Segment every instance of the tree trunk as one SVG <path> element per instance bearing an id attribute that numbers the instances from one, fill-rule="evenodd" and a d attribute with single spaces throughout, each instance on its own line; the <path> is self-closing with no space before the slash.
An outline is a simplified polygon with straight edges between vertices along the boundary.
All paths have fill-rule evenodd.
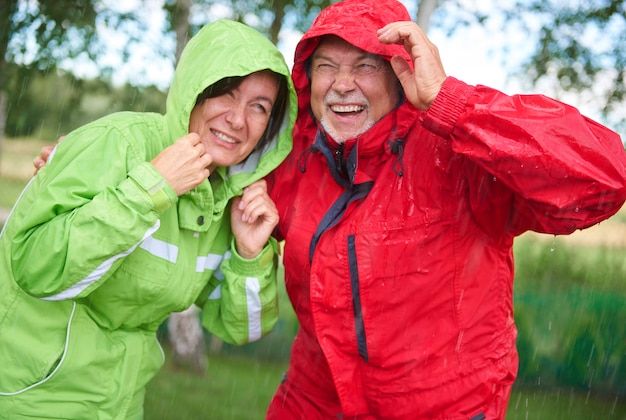
<path id="1" fill-rule="evenodd" d="M 174 29 L 175 29 L 177 45 L 176 50 L 176 62 L 178 62 L 183 49 L 188 39 L 190 30 L 189 18 L 191 5 L 191 0 L 176 0 L 176 9 L 174 17 Z"/>
<path id="2" fill-rule="evenodd" d="M 280 31 L 282 27 L 282 23 L 284 19 L 285 13 L 285 2 L 276 0 L 274 3 L 275 10 L 274 19 L 271 24 L 269 29 L 270 35 L 270 39 L 274 45 L 278 45 Z"/>
<path id="3" fill-rule="evenodd" d="M 8 45 L 12 34 L 10 30 L 10 26 L 11 17 L 17 7 L 15 1 L 5 2 L 0 3 L 0 22 L 3 22 L 0 32 L 0 174 L 2 170 L 1 165 L 5 131 L 7 118 L 8 100 L 8 96 L 7 87 L 9 78 L 8 73 L 8 64 L 6 60 Z"/>
<path id="4" fill-rule="evenodd" d="M 181 368 L 190 369 L 197 374 L 202 375 L 206 373 L 207 365 L 207 361 L 203 331 L 200 322 L 200 311 L 197 306 L 193 305 L 183 312 L 172 313 L 168 320 L 168 334 L 171 347 L 173 361 L 176 366 Z"/>
<path id="5" fill-rule="evenodd" d="M 430 19 L 432 14 L 437 7 L 438 3 L 438 0 L 421 0 L 419 4 L 417 14 L 416 21 L 418 25 L 426 34 L 428 31 Z"/>

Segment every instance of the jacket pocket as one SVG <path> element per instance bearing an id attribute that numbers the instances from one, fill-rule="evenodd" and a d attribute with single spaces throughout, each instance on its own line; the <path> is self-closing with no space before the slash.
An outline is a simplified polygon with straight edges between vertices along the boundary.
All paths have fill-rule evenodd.
<path id="1" fill-rule="evenodd" d="M 50 380 L 60 368 L 65 358 L 72 323 L 76 309 L 76 303 L 71 301 L 61 302 L 47 302 L 22 294 L 16 303 L 13 311 L 4 319 L 0 328 L 0 359 L 3 363 L 0 379 L 0 397 L 17 395 L 34 388 Z"/>
<path id="2" fill-rule="evenodd" d="M 355 239 L 354 235 L 348 235 L 348 258 L 353 307 L 354 311 L 354 317 L 358 350 L 359 353 L 365 362 L 368 362 L 368 353 L 365 328 L 364 324 L 360 292 L 360 287 L 358 266 Z"/>
<path id="3" fill-rule="evenodd" d="M 374 231 L 357 233 L 349 239 L 348 260 L 356 320 L 362 326 L 361 339 L 367 338 L 366 356 L 369 363 L 386 369 L 397 368 L 404 371 L 417 381 L 433 375 L 433 371 L 429 374 L 424 367 L 434 364 L 442 371 L 448 368 L 447 361 L 442 359 L 454 354 L 458 330 L 453 283 L 455 276 L 453 235 L 447 235 L 441 222 L 435 229 L 444 230 L 443 234 L 432 237 L 430 231 L 422 226 L 412 228 Z M 442 360 L 434 360 L 432 354 L 419 349 L 430 349 L 435 355 L 441 355 Z"/>

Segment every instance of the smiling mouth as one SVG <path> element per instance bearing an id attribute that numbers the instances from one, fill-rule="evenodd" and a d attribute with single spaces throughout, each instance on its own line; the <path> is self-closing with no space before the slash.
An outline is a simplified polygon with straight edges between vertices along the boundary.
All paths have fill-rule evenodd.
<path id="1" fill-rule="evenodd" d="M 227 143 L 232 144 L 237 144 L 238 142 L 234 139 L 223 134 L 223 133 L 212 130 L 212 133 L 219 139 Z"/>
<path id="2" fill-rule="evenodd" d="M 365 107 L 360 105 L 331 105 L 330 108 L 334 113 L 339 114 L 357 114 L 361 112 L 365 109 Z"/>

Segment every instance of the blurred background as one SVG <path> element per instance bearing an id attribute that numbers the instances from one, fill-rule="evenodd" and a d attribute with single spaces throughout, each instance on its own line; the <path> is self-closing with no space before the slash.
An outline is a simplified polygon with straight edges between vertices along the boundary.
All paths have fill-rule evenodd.
<path id="1" fill-rule="evenodd" d="M 109 0 L 2 0 L 0 6 L 0 226 L 33 173 L 32 161 L 43 145 L 53 144 L 59 136 L 103 115 L 122 110 L 164 112 L 166 94 L 178 56 L 185 42 L 204 24 L 224 17 L 241 21 L 259 30 L 277 45 L 291 66 L 295 44 L 320 10 L 332 2 L 327 0 L 127 0 L 120 2 Z M 506 419 L 626 419 L 626 209 L 601 224 L 563 238 L 527 233 L 516 242 L 515 315 L 519 330 L 520 371 Z M 447 73 L 468 83 L 488 85 L 508 93 L 544 93 L 577 107 L 586 115 L 614 129 L 625 139 L 626 129 L 625 71 L 626 49 L 626 2 L 614 0 L 499 0 L 403 0 L 405 6 L 438 47 Z M 166 322 L 158 334 L 168 357 L 165 367 L 149 386 L 146 401 L 146 419 L 262 419 L 268 403 L 285 370 L 297 323 L 281 281 L 280 320 L 274 332 L 259 342 L 240 347 L 228 346 L 206 332 L 186 340 L 197 343 L 189 353 L 181 350 L 174 344 L 187 325 L 199 322 L 197 310 L 175 315 L 177 331 Z"/>

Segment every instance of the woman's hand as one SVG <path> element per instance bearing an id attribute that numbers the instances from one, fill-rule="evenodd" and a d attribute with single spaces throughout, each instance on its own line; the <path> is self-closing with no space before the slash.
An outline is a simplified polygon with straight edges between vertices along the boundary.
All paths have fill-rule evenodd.
<path id="1" fill-rule="evenodd" d="M 200 185 L 210 175 L 209 167 L 212 162 L 212 156 L 206 152 L 204 144 L 201 143 L 199 136 L 195 133 L 190 133 L 180 139 L 157 155 L 151 162 L 179 196 Z"/>
<path id="2" fill-rule="evenodd" d="M 233 198 L 231 210 L 231 226 L 235 239 L 237 250 L 240 256 L 249 259 L 256 257 L 263 249 L 277 224 L 279 220 L 278 212 L 276 206 L 267 193 L 267 185 L 265 180 L 260 180 L 245 188 L 242 196 Z"/>

